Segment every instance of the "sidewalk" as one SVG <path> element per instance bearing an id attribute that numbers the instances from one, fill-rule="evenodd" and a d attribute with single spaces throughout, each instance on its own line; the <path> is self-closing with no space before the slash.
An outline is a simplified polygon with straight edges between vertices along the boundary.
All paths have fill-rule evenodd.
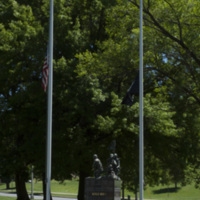
<path id="1" fill-rule="evenodd" d="M 78 200 L 76 198 L 72 198 L 62 197 L 53 197 L 53 200 Z M 14 193 L 2 193 L 1 191 L 0 196 L 16 197 L 18 196 Z M 34 199 L 41 199 L 42 200 L 43 198 L 43 196 L 39 195 L 34 195 Z"/>

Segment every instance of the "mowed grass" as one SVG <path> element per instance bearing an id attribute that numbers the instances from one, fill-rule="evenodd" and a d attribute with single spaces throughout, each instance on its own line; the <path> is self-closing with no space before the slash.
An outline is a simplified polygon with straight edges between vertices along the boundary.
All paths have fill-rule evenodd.
<path id="1" fill-rule="evenodd" d="M 78 193 L 78 185 L 79 181 L 76 179 L 72 180 L 65 180 L 64 182 L 60 182 L 53 180 L 51 182 L 51 188 L 52 196 L 63 197 L 71 197 L 76 198 Z M 33 187 L 34 195 L 43 195 L 42 186 L 42 181 L 33 180 Z M 15 184 L 16 183 L 12 182 L 10 184 L 10 189 L 8 190 L 6 190 L 6 185 L 4 184 L 0 184 L 0 192 L 5 192 L 12 193 L 16 192 L 15 188 Z M 31 194 L 31 183 L 27 182 L 29 183 L 26 183 L 26 187 L 29 194 Z M 0 200 L 3 200 L 4 197 L 0 196 Z M 13 199 L 12 197 L 11 199 Z"/>
<path id="2" fill-rule="evenodd" d="M 144 192 L 144 198 L 147 199 L 166 200 L 200 200 L 200 189 L 196 189 L 194 186 L 194 184 L 190 184 L 192 185 L 189 185 L 181 187 L 181 186 L 176 189 L 175 189 L 174 185 L 166 186 L 147 187 L 145 191 Z"/>
<path id="3" fill-rule="evenodd" d="M 194 184 L 193 184 L 182 187 L 178 186 L 177 190 L 176 188 L 175 190 L 174 185 L 164 186 L 149 187 L 147 186 L 144 192 L 144 199 L 165 200 L 200 200 L 200 191 L 199 189 L 195 189 Z M 51 186 L 52 194 L 53 196 L 70 197 L 76 198 L 77 197 L 78 189 L 78 180 L 74 179 L 73 181 L 67 180 L 63 182 L 62 183 L 54 180 L 51 181 Z M 34 195 L 38 194 L 42 194 L 42 183 L 43 182 L 34 180 Z M 15 192 L 15 186 L 13 181 L 10 185 L 11 189 L 10 190 L 6 190 L 6 188 L 5 184 L 0 184 L 0 192 Z M 129 194 L 131 197 L 131 199 L 134 199 L 134 194 L 130 192 L 126 191 L 125 192 L 125 197 L 126 199 Z M 16 198 L 0 196 L 0 200 L 12 200 L 16 199 Z M 27 189 L 30 195 L 31 189 L 31 183 L 27 183 Z"/>
<path id="4" fill-rule="evenodd" d="M 15 200 L 17 198 L 9 197 L 0 196 L 0 199 L 3 200 Z"/>
<path id="5" fill-rule="evenodd" d="M 76 179 L 71 180 L 73 181 L 69 180 L 65 180 L 64 182 L 60 182 L 53 180 L 51 182 L 51 192 L 54 193 L 65 193 L 70 194 L 77 195 L 78 191 L 78 185 L 79 181 Z M 34 186 L 33 184 L 34 190 L 34 191 L 42 193 L 42 182 L 40 181 L 34 181 Z M 31 183 L 27 183 L 26 186 L 27 186 L 27 190 L 30 191 L 31 191 Z"/>

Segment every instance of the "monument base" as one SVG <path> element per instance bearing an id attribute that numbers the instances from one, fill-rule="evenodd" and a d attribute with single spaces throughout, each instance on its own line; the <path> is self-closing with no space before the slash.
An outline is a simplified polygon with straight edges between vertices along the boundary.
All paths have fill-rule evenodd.
<path id="1" fill-rule="evenodd" d="M 85 200 L 120 200 L 121 198 L 121 181 L 119 180 L 115 180 L 111 178 L 103 177 L 99 179 L 89 177 L 85 179 Z"/>

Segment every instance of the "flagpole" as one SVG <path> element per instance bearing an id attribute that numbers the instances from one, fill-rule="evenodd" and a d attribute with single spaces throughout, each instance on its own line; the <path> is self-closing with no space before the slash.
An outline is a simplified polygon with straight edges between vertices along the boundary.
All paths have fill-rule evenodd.
<path id="1" fill-rule="evenodd" d="M 53 83 L 53 0 L 50 0 L 50 8 L 49 27 L 49 56 L 49 70 L 48 89 L 48 109 L 47 113 L 48 117 L 47 130 L 47 142 L 46 169 L 46 199 L 49 200 L 50 200 L 50 191 L 51 183 L 50 185 L 51 179 L 51 173 L 52 147 L 52 101 Z"/>
<path id="2" fill-rule="evenodd" d="M 140 200 L 143 200 L 143 193 L 144 175 L 144 141 L 143 134 L 144 136 L 143 129 L 143 125 L 144 127 L 143 120 L 143 0 L 140 0 L 140 42 L 139 53 L 140 57 L 139 66 L 139 81 L 140 79 L 139 86 L 139 113 L 140 111 L 139 118 L 139 140 L 139 181 L 140 195 Z"/>

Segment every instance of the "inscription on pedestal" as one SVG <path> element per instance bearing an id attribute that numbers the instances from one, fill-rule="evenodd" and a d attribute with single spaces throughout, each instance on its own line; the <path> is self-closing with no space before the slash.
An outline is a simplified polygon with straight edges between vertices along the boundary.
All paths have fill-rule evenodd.
<path id="1" fill-rule="evenodd" d="M 99 179 L 91 178 L 86 178 L 85 181 L 85 200 L 120 200 L 121 198 L 121 181 L 119 180 L 115 180 L 111 178 L 103 178 Z"/>

